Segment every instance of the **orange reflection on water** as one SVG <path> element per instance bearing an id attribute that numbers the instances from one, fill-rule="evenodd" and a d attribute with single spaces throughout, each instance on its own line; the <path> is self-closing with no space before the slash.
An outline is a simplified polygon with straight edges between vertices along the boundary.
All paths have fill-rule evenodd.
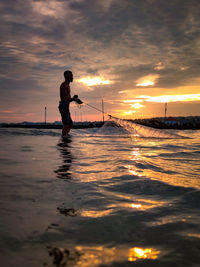
<path id="1" fill-rule="evenodd" d="M 97 218 L 107 216 L 114 212 L 117 209 L 123 208 L 127 209 L 140 210 L 142 211 L 154 208 L 160 206 L 161 206 L 166 203 L 162 201 L 158 201 L 143 199 L 137 199 L 133 201 L 135 202 L 124 202 L 124 201 L 111 204 L 107 205 L 105 210 L 83 210 L 79 213 L 82 217 L 86 217 Z M 132 199 L 128 198 L 126 198 L 130 200 Z"/>
<path id="2" fill-rule="evenodd" d="M 95 267 L 101 265 L 109 265 L 113 263 L 114 262 L 120 262 L 135 261 L 141 259 L 143 260 L 148 259 L 155 260 L 157 259 L 159 254 L 161 252 L 152 248 L 144 248 L 134 247 L 130 248 L 124 247 L 118 247 L 108 248 L 101 246 L 92 247 L 86 246 L 78 246 L 74 249 L 76 249 L 80 255 L 80 257 L 77 262 L 72 266 L 81 267 Z"/>
<path id="3" fill-rule="evenodd" d="M 142 177 L 143 175 L 138 171 L 136 170 L 138 169 L 135 169 L 133 170 L 134 167 L 131 165 L 127 165 L 123 167 L 127 168 L 129 173 L 136 176 Z"/>
<path id="4" fill-rule="evenodd" d="M 138 259 L 153 259 L 153 260 L 157 259 L 159 254 L 160 254 L 160 252 L 151 248 L 147 248 L 143 249 L 144 248 L 133 247 L 135 248 L 130 249 L 130 252 L 128 260 L 131 261 L 136 261 Z"/>
<path id="5" fill-rule="evenodd" d="M 140 204 L 131 204 L 131 207 L 134 208 L 138 209 L 142 207 L 142 205 Z"/>
<path id="6" fill-rule="evenodd" d="M 80 213 L 81 216 L 85 217 L 89 217 L 96 218 L 105 216 L 110 214 L 110 212 L 111 214 L 113 210 L 111 209 L 107 209 L 109 210 L 100 210 L 102 211 L 94 210 L 85 210 Z"/>
<path id="7" fill-rule="evenodd" d="M 133 175 L 137 175 L 136 176 L 142 177 L 142 174 L 134 170 L 129 169 L 128 172 Z"/>
<path id="8" fill-rule="evenodd" d="M 189 233 L 188 235 L 189 237 L 200 238 L 200 233 Z"/>
<path id="9" fill-rule="evenodd" d="M 159 201 L 148 200 L 142 199 L 139 199 L 135 200 L 135 203 L 127 203 L 127 202 L 125 203 L 123 202 L 115 204 L 112 204 L 106 207 L 111 208 L 117 208 L 121 207 L 134 209 L 141 210 L 146 210 L 151 209 L 156 207 L 161 206 L 166 203 L 162 201 L 159 202 Z"/>
<path id="10" fill-rule="evenodd" d="M 140 155 L 140 151 L 139 148 L 134 148 L 134 149 L 131 153 L 131 158 L 129 158 L 133 161 L 137 160 L 138 159 Z"/>

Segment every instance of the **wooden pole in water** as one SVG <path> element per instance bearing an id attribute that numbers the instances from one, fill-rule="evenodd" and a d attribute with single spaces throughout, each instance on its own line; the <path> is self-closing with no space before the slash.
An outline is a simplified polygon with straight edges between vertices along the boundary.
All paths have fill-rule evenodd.
<path id="1" fill-rule="evenodd" d="M 46 123 L 46 119 L 47 107 L 45 105 L 45 125 Z"/>
<path id="2" fill-rule="evenodd" d="M 165 104 L 165 116 L 164 117 L 166 121 L 167 108 L 167 101 Z"/>
<path id="3" fill-rule="evenodd" d="M 104 124 L 104 103 L 102 98 L 102 118 Z"/>

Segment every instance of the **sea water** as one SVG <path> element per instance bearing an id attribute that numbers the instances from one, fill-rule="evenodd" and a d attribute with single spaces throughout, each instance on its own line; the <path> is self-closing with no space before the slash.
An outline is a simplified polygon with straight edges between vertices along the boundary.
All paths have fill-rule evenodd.
<path id="1" fill-rule="evenodd" d="M 66 266 L 88 267 L 105 266 L 153 266 L 157 267 L 200 266 L 200 165 L 200 131 L 180 131 L 176 133 L 189 138 L 171 139 L 143 138 L 122 132 L 109 134 L 97 129 L 81 129 L 72 130 L 69 138 L 64 139 L 60 138 L 60 130 L 18 129 L 12 129 L 0 128 L 0 189 L 0 266 L 4 267 Z"/>

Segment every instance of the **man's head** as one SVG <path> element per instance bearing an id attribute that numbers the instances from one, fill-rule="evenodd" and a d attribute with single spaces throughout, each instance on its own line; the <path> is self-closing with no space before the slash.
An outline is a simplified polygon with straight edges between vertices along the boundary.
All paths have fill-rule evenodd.
<path id="1" fill-rule="evenodd" d="M 64 72 L 64 77 L 66 81 L 71 82 L 73 81 L 73 73 L 69 70 L 68 70 Z"/>

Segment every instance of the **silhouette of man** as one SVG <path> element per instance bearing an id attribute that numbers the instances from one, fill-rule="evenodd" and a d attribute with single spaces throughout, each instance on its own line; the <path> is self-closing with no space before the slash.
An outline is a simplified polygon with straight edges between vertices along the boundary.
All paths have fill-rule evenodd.
<path id="1" fill-rule="evenodd" d="M 73 73 L 70 71 L 68 70 L 64 72 L 64 76 L 65 80 L 60 86 L 60 95 L 59 110 L 61 115 L 63 126 L 62 133 L 62 137 L 67 136 L 73 125 L 73 121 L 72 121 L 69 109 L 70 102 L 74 101 L 74 97 L 72 98 L 71 99 L 70 83 L 73 82 Z"/>

